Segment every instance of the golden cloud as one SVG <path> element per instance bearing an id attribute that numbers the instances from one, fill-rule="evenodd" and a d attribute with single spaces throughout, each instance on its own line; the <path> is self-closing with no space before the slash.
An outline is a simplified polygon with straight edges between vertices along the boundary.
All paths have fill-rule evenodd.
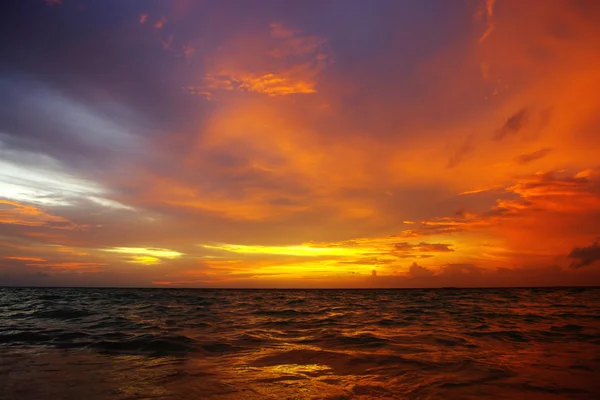
<path id="1" fill-rule="evenodd" d="M 270 31 L 268 35 L 258 36 L 239 42 L 234 42 L 224 47 L 224 53 L 212 57 L 208 69 L 208 73 L 203 76 L 201 84 L 185 87 L 191 93 L 211 93 L 211 97 L 220 91 L 236 91 L 260 93 L 269 96 L 284 96 L 294 94 L 308 94 L 316 92 L 316 77 L 325 67 L 331 63 L 331 57 L 325 45 L 325 40 L 314 36 L 304 35 L 298 31 L 290 29 L 278 23 L 270 25 Z"/>
<path id="2" fill-rule="evenodd" d="M 152 265 L 157 264 L 166 259 L 176 259 L 181 257 L 185 254 L 172 250 L 160 248 L 127 247 L 112 247 L 114 248 L 102 249 L 103 252 L 116 253 L 128 256 L 124 261 L 134 263 L 146 265 Z"/>
<path id="3" fill-rule="evenodd" d="M 78 229 L 77 225 L 62 217 L 50 214 L 35 206 L 23 204 L 18 202 L 5 200 L 0 200 L 0 224 L 8 224 L 35 227 L 44 227 L 60 229 Z"/>

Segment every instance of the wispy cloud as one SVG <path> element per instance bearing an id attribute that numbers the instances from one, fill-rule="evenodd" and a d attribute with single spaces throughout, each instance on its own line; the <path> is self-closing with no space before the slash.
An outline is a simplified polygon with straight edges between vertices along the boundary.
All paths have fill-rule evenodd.
<path id="1" fill-rule="evenodd" d="M 182 46 L 182 50 L 185 58 L 189 61 L 189 60 L 195 52 L 195 48 L 192 45 L 188 44 Z"/>
<path id="2" fill-rule="evenodd" d="M 30 267 L 45 268 L 55 270 L 76 271 L 95 272 L 99 272 L 100 268 L 107 265 L 103 263 L 83 262 L 58 262 L 54 263 L 50 262 L 44 263 L 30 263 L 26 265 Z"/>
<path id="3" fill-rule="evenodd" d="M 569 253 L 568 257 L 575 260 L 570 266 L 574 268 L 579 268 L 583 267 L 588 266 L 600 260 L 600 245 L 596 242 L 591 245 L 584 247 L 576 247 Z"/>
<path id="4" fill-rule="evenodd" d="M 5 256 L 4 258 L 6 259 L 19 261 L 30 262 L 44 262 L 47 260 L 40 258 L 32 257 L 12 256 Z"/>
<path id="5" fill-rule="evenodd" d="M 511 135 L 519 132 L 526 127 L 529 119 L 530 113 L 527 108 L 524 108 L 519 111 L 513 115 L 508 118 L 504 124 L 495 134 L 493 138 L 495 140 L 502 140 Z"/>
<path id="6" fill-rule="evenodd" d="M 256 37 L 252 44 L 253 52 L 250 56 L 247 51 L 234 52 L 238 44 L 233 43 L 231 49 L 224 47 L 225 57 L 218 55 L 213 58 L 211 71 L 204 76 L 202 84 L 192 87 L 192 92 L 206 92 L 215 93 L 219 91 L 236 91 L 260 93 L 270 96 L 282 96 L 294 94 L 308 94 L 316 92 L 316 77 L 326 66 L 330 64 L 332 59 L 325 45 L 326 41 L 315 36 L 305 35 L 298 31 L 290 29 L 279 23 L 272 23 L 268 36 Z"/>
<path id="7" fill-rule="evenodd" d="M 232 91 L 253 92 L 265 94 L 269 96 L 278 96 L 294 94 L 308 94 L 316 92 L 315 86 L 315 82 L 298 80 L 292 77 L 287 77 L 273 73 L 268 73 L 263 75 L 245 72 L 233 72 L 216 75 L 207 75 L 203 78 L 204 84 L 200 86 L 187 88 L 192 93 L 210 93 L 221 90 Z"/>
<path id="8" fill-rule="evenodd" d="M 480 44 L 484 42 L 491 34 L 495 28 L 495 24 L 493 16 L 494 10 L 495 0 L 486 0 L 481 4 L 484 8 L 484 13 L 483 13 L 486 25 L 486 29 L 479 39 Z"/>
<path id="9" fill-rule="evenodd" d="M 520 165 L 524 165 L 540 159 L 545 157 L 553 150 L 550 148 L 545 148 L 530 153 L 522 154 L 518 156 L 515 158 L 515 162 Z"/>
<path id="10" fill-rule="evenodd" d="M 167 20 L 165 17 L 161 17 L 160 19 L 156 21 L 153 25 L 153 27 L 158 29 L 162 29 L 165 24 L 166 24 Z"/>
<path id="11" fill-rule="evenodd" d="M 105 252 L 114 253 L 125 255 L 124 261 L 129 262 L 147 265 L 157 264 L 165 260 L 173 260 L 182 257 L 184 254 L 174 250 L 159 248 L 125 247 L 114 247 L 116 248 L 101 249 Z"/>
<path id="12" fill-rule="evenodd" d="M 79 229 L 77 225 L 63 217 L 50 214 L 40 208 L 12 201 L 4 200 L 0 200 L 0 224 L 5 224 L 26 226 L 33 227 L 43 227 L 59 229 Z"/>

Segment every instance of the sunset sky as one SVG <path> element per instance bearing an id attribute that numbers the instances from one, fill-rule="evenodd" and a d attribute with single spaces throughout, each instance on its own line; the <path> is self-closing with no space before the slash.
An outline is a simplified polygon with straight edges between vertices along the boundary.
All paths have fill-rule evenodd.
<path id="1" fill-rule="evenodd" d="M 212 1 L 208 0 L 21 0 L 2 3 L 3 35 L 0 47 L 0 285 L 199 287 L 392 287 L 600 285 L 600 4 L 594 0 L 419 0 Z"/>

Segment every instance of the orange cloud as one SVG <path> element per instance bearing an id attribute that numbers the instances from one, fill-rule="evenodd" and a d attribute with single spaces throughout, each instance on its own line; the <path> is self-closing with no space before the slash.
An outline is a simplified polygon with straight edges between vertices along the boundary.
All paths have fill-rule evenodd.
<path id="1" fill-rule="evenodd" d="M 430 243 L 422 242 L 413 247 L 418 251 L 423 252 L 452 252 L 455 250 L 451 248 L 452 244 L 438 243 Z"/>
<path id="2" fill-rule="evenodd" d="M 195 91 L 202 90 L 214 91 L 219 90 L 231 90 L 254 92 L 265 94 L 271 96 L 277 96 L 295 94 L 307 94 L 316 92 L 315 86 L 315 82 L 308 81 L 304 81 L 291 77 L 287 77 L 273 73 L 268 73 L 263 75 L 244 72 L 226 72 L 215 76 L 210 74 L 205 76 L 203 85 L 195 88 Z"/>
<path id="3" fill-rule="evenodd" d="M 5 259 L 21 261 L 36 262 L 45 262 L 46 260 L 41 258 L 29 257 L 10 256 L 6 256 L 4 257 Z"/>
<path id="4" fill-rule="evenodd" d="M 183 48 L 183 53 L 185 58 L 189 61 L 189 60 L 194 53 L 195 51 L 194 47 L 188 44 L 189 45 L 183 45 L 182 50 Z"/>
<path id="5" fill-rule="evenodd" d="M 139 22 L 140 24 L 144 24 L 147 20 L 149 16 L 147 13 L 142 13 L 139 18 Z"/>
<path id="6" fill-rule="evenodd" d="M 522 154 L 516 157 L 515 158 L 515 162 L 518 164 L 523 165 L 540 159 L 548 155 L 552 150 L 551 148 L 545 148 L 530 153 Z"/>
<path id="7" fill-rule="evenodd" d="M 527 254 L 538 255 L 540 260 L 550 261 L 550 255 L 565 256 L 574 245 L 591 240 L 597 236 L 596 226 L 600 221 L 600 181 L 596 172 L 586 172 L 584 177 L 577 173 L 572 175 L 553 173 L 539 174 L 517 178 L 515 184 L 506 188 L 506 193 L 518 197 L 514 199 L 498 199 L 492 208 L 483 212 L 473 212 L 461 211 L 452 216 L 422 221 L 418 227 L 403 232 L 401 236 L 410 237 L 420 237 L 431 236 L 442 237 L 451 235 L 462 244 L 461 236 L 470 241 L 476 239 L 481 241 L 493 239 L 501 243 L 502 252 L 507 254 L 514 253 L 513 262 L 522 263 L 519 254 Z"/>
<path id="8" fill-rule="evenodd" d="M 27 205 L 12 201 L 4 200 L 0 200 L 0 224 L 7 224 L 37 227 L 46 227 L 60 229 L 76 229 L 79 227 L 63 217 L 52 215 L 35 206 Z"/>
<path id="9" fill-rule="evenodd" d="M 495 0 L 486 0 L 483 4 L 485 8 L 485 19 L 487 27 L 485 31 L 479 39 L 480 44 L 484 42 L 491 34 L 493 31 L 495 26 L 494 24 L 493 15 Z"/>
<path id="10" fill-rule="evenodd" d="M 63 246 L 52 246 L 53 250 L 60 253 L 66 253 L 78 256 L 85 256 L 89 255 L 89 253 L 81 250 Z"/>
<path id="11" fill-rule="evenodd" d="M 164 17 L 162 17 L 154 23 L 153 27 L 158 29 L 162 29 L 164 25 L 167 21 L 168 20 Z"/>
<path id="12" fill-rule="evenodd" d="M 193 92 L 203 92 L 236 91 L 260 93 L 270 96 L 282 96 L 294 94 L 308 94 L 316 92 L 316 78 L 332 60 L 325 46 L 325 40 L 314 36 L 304 35 L 298 31 L 289 29 L 281 24 L 271 24 L 269 35 L 258 36 L 235 40 L 224 47 L 225 51 L 216 56 L 212 56 L 209 66 L 209 72 L 203 76 L 201 85 L 195 86 Z"/>
<path id="13" fill-rule="evenodd" d="M 26 264 L 27 266 L 32 267 L 46 268 L 58 270 L 72 271 L 76 271 L 95 272 L 99 271 L 101 267 L 107 265 L 103 263 L 85 262 L 49 262 L 47 263 L 38 263 Z"/>

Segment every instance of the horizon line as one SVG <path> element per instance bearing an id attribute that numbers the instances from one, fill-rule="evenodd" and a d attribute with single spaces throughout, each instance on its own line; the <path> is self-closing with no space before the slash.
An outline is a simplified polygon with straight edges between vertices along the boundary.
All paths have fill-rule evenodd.
<path id="1" fill-rule="evenodd" d="M 238 287 L 193 287 L 177 286 L 173 287 L 163 286 L 65 286 L 42 286 L 20 285 L 0 285 L 0 289 L 11 289 L 15 288 L 28 289 L 176 289 L 199 290 L 452 290 L 475 289 L 565 289 L 573 288 L 600 289 L 600 285 L 563 285 L 541 286 L 451 286 L 429 287 L 369 287 L 365 288 L 349 287 L 324 287 L 320 288 L 316 287 L 305 288 L 301 287 Z"/>

